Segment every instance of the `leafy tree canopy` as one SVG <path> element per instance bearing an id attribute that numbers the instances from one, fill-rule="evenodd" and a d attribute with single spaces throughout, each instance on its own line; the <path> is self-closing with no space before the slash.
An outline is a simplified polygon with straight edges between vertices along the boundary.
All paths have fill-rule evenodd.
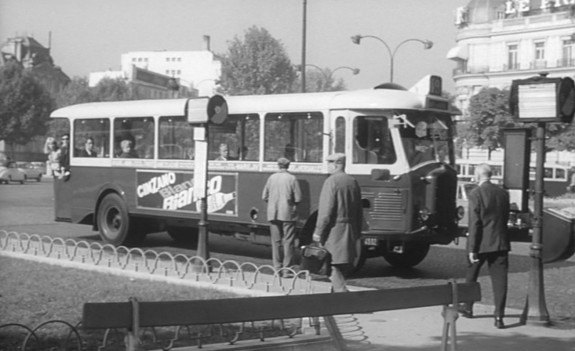
<path id="1" fill-rule="evenodd" d="M 4 140 L 8 144 L 24 144 L 31 140 L 34 136 L 45 135 L 50 112 L 54 109 L 54 102 L 49 93 L 33 76 L 30 72 L 25 70 L 17 63 L 10 62 L 0 68 L 0 140 Z"/>
<path id="2" fill-rule="evenodd" d="M 509 111 L 509 91 L 491 87 L 482 89 L 478 94 L 471 97 L 468 110 L 469 114 L 468 120 L 464 124 L 460 130 L 460 137 L 467 141 L 468 146 L 478 146 L 493 150 L 503 146 L 503 128 L 515 127 L 515 124 Z"/>
<path id="3" fill-rule="evenodd" d="M 222 58 L 222 89 L 225 93 L 233 95 L 264 94 L 277 94 L 290 92 L 294 81 L 296 77 L 296 73 L 290 60 L 286 53 L 282 43 L 271 36 L 266 29 L 254 27 L 248 29 L 245 33 L 243 40 L 237 37 L 229 44 L 228 51 Z"/>

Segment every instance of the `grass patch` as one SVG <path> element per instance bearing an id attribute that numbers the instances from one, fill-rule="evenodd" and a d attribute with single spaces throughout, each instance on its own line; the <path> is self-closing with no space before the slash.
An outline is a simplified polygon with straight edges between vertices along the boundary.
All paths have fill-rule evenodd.
<path id="1" fill-rule="evenodd" d="M 141 301 L 156 301 L 214 299 L 238 297 L 232 293 L 219 291 L 215 289 L 205 289 L 124 277 L 53 265 L 21 259 L 0 256 L 0 326 L 11 323 L 22 324 L 30 328 L 34 328 L 43 323 L 52 320 L 63 320 L 74 326 L 81 320 L 82 307 L 85 302 L 127 302 L 130 297 L 135 297 Z M 24 329 L 0 328 L 0 350 L 9 350 L 23 341 Z M 43 346 L 37 349 L 45 349 L 45 342 L 62 342 L 66 337 L 69 330 L 61 325 L 41 331 Z M 101 333 L 93 336 L 89 349 L 97 349 L 97 342 L 101 342 Z M 122 336 L 118 335 L 120 342 Z"/>

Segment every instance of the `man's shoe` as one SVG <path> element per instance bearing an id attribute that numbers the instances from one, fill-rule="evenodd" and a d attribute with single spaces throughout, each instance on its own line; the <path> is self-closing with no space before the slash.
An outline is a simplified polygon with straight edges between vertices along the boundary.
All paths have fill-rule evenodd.
<path id="1" fill-rule="evenodd" d="M 473 318 L 473 313 L 472 311 L 468 306 L 464 305 L 459 305 L 457 310 L 463 317 L 468 318 Z"/>
<path id="2" fill-rule="evenodd" d="M 504 329 L 505 327 L 502 317 L 495 317 L 495 319 L 494 326 L 498 329 Z"/>

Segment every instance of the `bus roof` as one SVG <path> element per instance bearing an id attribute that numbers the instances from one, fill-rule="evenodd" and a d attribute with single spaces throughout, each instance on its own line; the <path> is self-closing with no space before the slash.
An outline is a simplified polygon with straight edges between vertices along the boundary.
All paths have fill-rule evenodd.
<path id="1" fill-rule="evenodd" d="M 107 102 L 97 102 L 72 105 L 58 109 L 52 112 L 51 118 L 92 118 L 119 117 L 140 117 L 161 115 L 164 116 L 177 116 L 187 114 L 185 109 L 188 99 L 164 99 L 160 100 L 135 100 Z"/>
<path id="2" fill-rule="evenodd" d="M 341 91 L 334 92 L 312 93 L 265 95 L 241 96 L 234 96 L 226 97 L 230 114 L 241 113 L 250 113 L 264 111 L 269 112 L 281 112 L 298 110 L 305 111 L 331 110 L 334 109 L 388 109 L 392 108 L 405 109 L 419 109 L 423 107 L 422 100 L 416 95 L 407 91 L 379 89 L 371 89 L 369 90 Z"/>
<path id="3" fill-rule="evenodd" d="M 366 89 L 364 90 L 312 93 L 265 95 L 237 96 L 226 97 L 229 114 L 238 114 L 264 112 L 279 112 L 316 111 L 338 109 L 362 109 L 366 110 L 389 109 L 424 109 L 424 97 L 405 90 L 381 89 Z M 109 102 L 97 102 L 74 105 L 58 109 L 51 113 L 52 118 L 64 117 L 69 118 L 87 118 L 153 116 L 170 116 L 185 115 L 187 99 L 166 99 L 164 100 L 140 100 Z"/>

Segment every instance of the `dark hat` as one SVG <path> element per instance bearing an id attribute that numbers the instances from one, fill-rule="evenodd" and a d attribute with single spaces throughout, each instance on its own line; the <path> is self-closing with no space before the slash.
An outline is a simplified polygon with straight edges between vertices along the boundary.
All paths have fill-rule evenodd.
<path id="1" fill-rule="evenodd" d="M 283 168 L 287 169 L 288 168 L 290 164 L 290 160 L 286 158 L 282 157 L 277 160 L 277 163 L 280 168 Z"/>
<path id="2" fill-rule="evenodd" d="M 336 153 L 329 155 L 326 160 L 329 162 L 333 162 L 337 164 L 345 164 L 346 158 L 345 154 L 341 153 Z"/>

